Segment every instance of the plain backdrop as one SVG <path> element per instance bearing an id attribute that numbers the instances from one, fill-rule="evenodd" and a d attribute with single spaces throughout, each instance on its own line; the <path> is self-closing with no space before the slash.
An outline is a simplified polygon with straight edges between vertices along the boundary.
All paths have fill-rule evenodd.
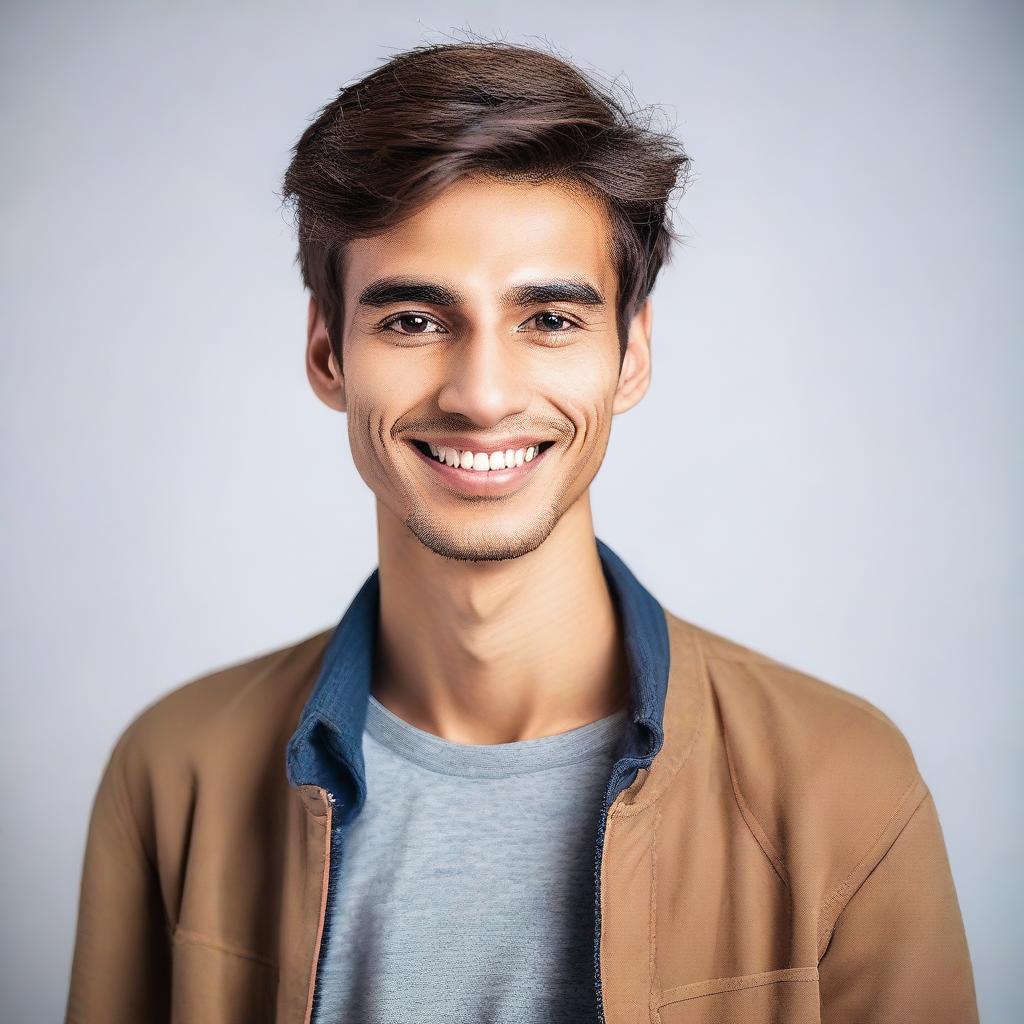
<path id="1" fill-rule="evenodd" d="M 652 388 L 639 406 L 615 420 L 607 459 L 592 489 L 597 532 L 673 612 L 870 699 L 904 730 L 939 809 L 973 958 L 983 1020 L 1024 1020 L 1020 982 L 1021 840 L 1022 413 L 1022 7 L 1009 3 L 490 3 L 4 3 L 2 18 L 2 260 L 3 700 L 0 721 L 0 1018 L 13 1022 L 55 1021 L 63 1013 L 87 817 L 105 759 L 127 721 L 168 690 L 220 666 L 293 642 L 336 622 L 376 560 L 372 497 L 351 464 L 343 418 L 318 403 L 303 374 L 306 307 L 290 224 L 276 194 L 291 147 L 314 113 L 343 86 L 405 47 L 475 34 L 546 46 L 630 88 L 679 134 L 694 160 L 695 182 L 675 213 L 687 241 L 656 285 Z"/>

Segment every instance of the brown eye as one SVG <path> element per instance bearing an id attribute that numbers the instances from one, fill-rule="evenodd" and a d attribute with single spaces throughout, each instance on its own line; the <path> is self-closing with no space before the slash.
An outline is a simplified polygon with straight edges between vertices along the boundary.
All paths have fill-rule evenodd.
<path id="1" fill-rule="evenodd" d="M 429 333 L 428 328 L 433 322 L 424 316 L 415 314 L 405 314 L 399 316 L 388 322 L 388 326 L 395 324 L 401 324 L 404 328 L 397 333 L 417 334 Z"/>
<path id="2" fill-rule="evenodd" d="M 549 312 L 538 314 L 534 319 L 535 323 L 541 326 L 542 330 L 548 332 L 557 332 L 564 331 L 567 324 L 570 329 L 573 325 L 567 318 L 555 313 Z"/>

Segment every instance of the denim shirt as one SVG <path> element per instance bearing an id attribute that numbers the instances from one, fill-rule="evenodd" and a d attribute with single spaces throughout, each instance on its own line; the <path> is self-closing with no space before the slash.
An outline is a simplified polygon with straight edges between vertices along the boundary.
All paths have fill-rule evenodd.
<path id="1" fill-rule="evenodd" d="M 324 654 L 320 673 L 287 749 L 287 775 L 292 786 L 311 784 L 325 789 L 333 807 L 327 922 L 337 891 L 337 878 L 345 831 L 364 805 L 366 793 L 362 740 L 373 677 L 375 647 L 379 617 L 379 570 L 375 568 L 361 587 L 336 628 Z M 603 1019 L 600 992 L 600 869 L 607 812 L 616 796 L 633 782 L 639 770 L 649 768 L 664 741 L 663 720 L 669 668 L 669 636 L 664 610 L 608 545 L 595 538 L 604 575 L 622 628 L 630 676 L 630 714 L 605 792 L 595 856 L 595 906 L 594 977 L 599 1021 Z M 319 984 L 314 989 L 313 1021 L 318 1021 Z M 327 944 L 326 934 L 321 941 L 321 963 Z"/>

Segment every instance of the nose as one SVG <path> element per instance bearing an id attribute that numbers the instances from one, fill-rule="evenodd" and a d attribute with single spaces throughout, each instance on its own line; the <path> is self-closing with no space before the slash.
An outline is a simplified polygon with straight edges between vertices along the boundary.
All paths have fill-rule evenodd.
<path id="1" fill-rule="evenodd" d="M 443 411 L 461 415 L 481 427 L 491 426 L 524 411 L 529 403 L 524 357 L 513 340 L 504 338 L 498 330 L 479 330 L 467 335 L 461 344 L 452 347 L 449 364 L 445 368 L 446 380 L 438 396 L 438 404 Z"/>

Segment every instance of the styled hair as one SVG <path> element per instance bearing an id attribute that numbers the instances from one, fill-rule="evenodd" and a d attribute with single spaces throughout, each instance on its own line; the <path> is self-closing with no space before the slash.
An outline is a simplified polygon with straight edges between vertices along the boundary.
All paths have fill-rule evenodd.
<path id="1" fill-rule="evenodd" d="M 603 203 L 610 221 L 611 258 L 618 277 L 616 319 L 622 365 L 629 323 L 650 292 L 678 237 L 671 224 L 670 199 L 674 191 L 681 195 L 689 182 L 690 159 L 672 133 L 652 128 L 652 108 L 637 108 L 624 89 L 603 88 L 567 60 L 529 46 L 490 41 L 425 44 L 400 53 L 355 83 L 347 85 L 318 114 L 298 140 L 282 182 L 282 200 L 293 209 L 303 282 L 322 307 L 335 358 L 341 367 L 343 304 L 341 268 L 347 241 L 383 232 L 415 213 L 456 180 L 467 175 L 485 175 L 505 180 L 556 183 L 580 189 Z"/>

